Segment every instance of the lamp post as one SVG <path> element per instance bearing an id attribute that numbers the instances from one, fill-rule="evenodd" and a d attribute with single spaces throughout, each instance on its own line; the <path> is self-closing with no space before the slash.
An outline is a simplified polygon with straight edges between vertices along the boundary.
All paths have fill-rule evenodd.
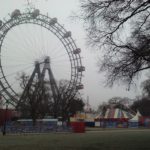
<path id="1" fill-rule="evenodd" d="M 3 132 L 3 136 L 7 135 L 6 134 L 6 127 L 7 117 L 8 105 L 8 100 L 6 100 L 6 104 L 5 113 L 4 119 Z"/>

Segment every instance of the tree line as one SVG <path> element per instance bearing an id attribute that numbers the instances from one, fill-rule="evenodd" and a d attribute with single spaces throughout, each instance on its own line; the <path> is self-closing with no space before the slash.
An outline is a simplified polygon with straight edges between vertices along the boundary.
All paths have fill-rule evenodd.
<path id="1" fill-rule="evenodd" d="M 16 104 L 15 109 L 20 113 L 20 117 L 23 118 L 28 119 L 32 119 L 34 125 L 36 124 L 36 120 L 38 119 L 49 118 L 49 117 L 54 118 L 61 118 L 63 122 L 64 121 L 68 121 L 70 117 L 74 115 L 77 111 L 82 111 L 84 106 L 84 102 L 79 92 L 75 96 L 68 98 L 66 94 L 66 87 L 68 86 L 69 82 L 70 81 L 64 80 L 60 80 L 58 83 L 58 87 L 59 93 L 60 95 L 61 93 L 61 98 L 58 94 L 57 101 L 54 100 L 51 87 L 48 81 L 44 80 L 43 86 L 39 86 L 39 82 L 38 77 L 35 77 L 32 83 L 27 91 L 27 93 L 26 97 L 21 97 L 22 93 L 21 91 L 19 95 L 22 99 Z M 18 80 L 20 84 L 20 88 L 21 88 L 23 92 L 27 86 L 30 76 L 22 72 L 23 73 L 17 75 L 17 80 Z M 1 107 L 5 104 L 3 104 L 3 100 L 0 100 L 0 105 Z M 37 89 L 38 86 L 38 91 Z"/>
<path id="2" fill-rule="evenodd" d="M 142 82 L 141 86 L 142 90 L 142 95 L 137 95 L 137 97 L 133 99 L 131 99 L 127 97 L 114 97 L 110 98 L 107 102 L 103 102 L 103 103 L 99 105 L 97 111 L 101 113 L 102 116 L 104 116 L 107 110 L 107 109 L 112 107 L 114 108 L 118 108 L 129 112 L 135 115 L 138 110 L 141 114 L 141 115 L 146 116 L 150 116 L 150 79 L 148 79 L 143 82 Z"/>

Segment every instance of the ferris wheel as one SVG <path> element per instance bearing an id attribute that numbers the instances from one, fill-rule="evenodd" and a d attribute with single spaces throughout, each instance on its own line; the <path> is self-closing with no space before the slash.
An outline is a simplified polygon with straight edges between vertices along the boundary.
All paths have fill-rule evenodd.
<path id="1" fill-rule="evenodd" d="M 25 91 L 21 91 L 17 77 L 19 73 L 24 72 L 29 75 L 32 76 L 37 64 L 36 61 L 40 64 L 39 68 L 41 68 L 41 64 L 46 67 L 42 67 L 49 70 L 49 74 L 45 75 L 46 76 L 51 75 L 55 80 L 55 84 L 62 79 L 68 80 L 69 82 L 68 86 L 66 87 L 66 91 L 68 91 L 68 95 L 74 94 L 75 95 L 77 91 L 84 88 L 84 87 L 81 81 L 85 68 L 82 64 L 80 53 L 81 53 L 81 49 L 77 47 L 72 37 L 71 36 L 71 32 L 66 30 L 62 25 L 58 23 L 57 18 L 51 18 L 47 15 L 40 14 L 40 12 L 37 8 L 30 11 L 22 13 L 17 9 L 12 12 L 10 16 L 2 21 L 0 21 L 0 94 L 13 105 L 14 105 L 20 100 L 19 93 L 23 93 Z M 43 61 L 46 64 L 42 64 Z"/>

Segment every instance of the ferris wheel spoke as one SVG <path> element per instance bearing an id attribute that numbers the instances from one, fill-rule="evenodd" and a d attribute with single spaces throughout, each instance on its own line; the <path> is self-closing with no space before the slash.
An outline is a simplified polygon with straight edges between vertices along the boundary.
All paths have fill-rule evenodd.
<path id="1" fill-rule="evenodd" d="M 47 55 L 49 54 L 49 50 L 51 46 L 50 45 L 50 39 L 48 37 L 47 39 L 48 35 L 46 33 L 45 37 L 46 35 L 46 50 L 45 48 L 46 52 L 46 56 Z M 46 31 L 45 30 L 45 32 L 46 32 Z"/>
<path id="2" fill-rule="evenodd" d="M 64 62 L 68 62 L 70 60 L 62 58 L 61 59 L 59 58 L 54 58 L 56 59 L 52 59 L 53 64 L 54 63 L 57 63 L 62 62 L 60 63 Z"/>
<path id="3" fill-rule="evenodd" d="M 58 43 L 55 43 L 55 45 L 51 50 L 51 55 L 55 55 L 54 56 L 58 53 L 60 53 L 63 48 L 62 49 L 62 45 L 58 45 Z M 63 50 L 63 52 L 64 52 L 64 51 Z"/>
<path id="4" fill-rule="evenodd" d="M 1 66 L 4 67 L 20 67 L 18 66 L 23 67 L 29 65 L 33 65 L 34 63 L 30 61 L 29 63 L 29 61 L 27 62 L 26 60 L 18 59 L 13 59 L 10 57 L 0 57 L 5 59 L 5 61 L 2 60 L 1 62 Z M 10 62 L 11 60 L 11 63 L 8 63 L 8 58 Z"/>
<path id="5" fill-rule="evenodd" d="M 39 36 L 34 36 L 36 35 L 32 32 L 31 32 L 33 36 L 32 37 L 34 38 L 32 38 L 34 41 L 34 51 L 36 55 L 37 59 L 41 54 L 38 52 L 41 50 L 39 44 L 39 40 L 40 42 Z M 34 31 L 36 32 L 34 33 L 38 33 L 37 26 L 36 26 L 31 29 Z"/>
<path id="6" fill-rule="evenodd" d="M 45 41 L 44 42 L 45 38 L 44 40 L 43 30 L 42 29 L 44 28 L 40 27 L 41 35 L 41 49 L 45 55 L 46 53 L 45 48 L 46 48 L 44 43 Z"/>
<path id="7" fill-rule="evenodd" d="M 44 57 L 45 53 L 44 52 L 43 43 L 43 39 L 42 41 L 41 34 L 43 37 L 43 34 L 38 30 L 41 30 L 41 27 L 36 26 L 35 29 L 36 34 L 37 33 L 35 38 L 36 44 L 36 52 L 38 55 L 36 56 L 40 57 L 38 56 Z M 34 29 L 33 28 L 33 30 L 34 30 Z"/>
<path id="8" fill-rule="evenodd" d="M 2 54 L 0 56 L 5 59 L 9 59 L 9 60 L 18 62 L 18 61 L 20 62 L 21 60 L 23 62 L 31 63 L 31 61 L 25 57 L 25 54 L 24 57 L 21 57 L 21 56 L 16 56 L 14 53 L 10 55 L 10 54 L 4 55 Z M 6 49 L 3 49 L 5 51 Z M 32 62 L 33 62 L 33 61 Z"/>
<path id="9" fill-rule="evenodd" d="M 40 48 L 40 39 L 37 39 L 38 36 L 35 36 L 35 34 L 37 31 L 36 32 L 36 27 L 34 28 L 29 29 L 29 26 L 27 26 L 28 28 L 28 32 L 25 33 L 26 37 L 25 35 L 26 38 L 25 39 L 26 43 L 31 43 L 26 45 L 28 45 L 28 48 L 25 50 L 28 51 L 27 49 L 31 50 L 30 51 L 30 55 L 32 55 L 35 61 L 37 57 L 41 56 L 41 52 L 39 46 Z M 31 32 L 35 31 L 34 32 L 34 33 Z M 23 32 L 24 34 L 24 29 Z M 30 34 L 27 34 L 28 33 Z"/>
<path id="10" fill-rule="evenodd" d="M 0 78 L 0 79 L 8 77 L 12 77 L 11 76 L 20 72 L 24 72 L 25 70 L 33 68 L 34 67 L 30 65 L 30 66 L 23 68 L 14 72 L 12 72 L 8 74 L 7 74 L 4 76 Z"/>
<path id="11" fill-rule="evenodd" d="M 26 43 L 27 43 L 28 47 L 26 47 L 30 50 L 30 54 L 34 60 L 36 57 L 36 53 L 33 53 L 33 51 L 35 48 L 34 47 L 33 38 L 30 37 L 32 37 L 31 33 L 32 33 L 30 28 L 29 27 L 28 23 L 26 26 L 26 30 L 27 30 L 24 34 L 24 30 L 21 28 L 19 29 L 23 31 L 23 35 L 26 35 L 24 36 L 23 36 Z"/>
<path id="12" fill-rule="evenodd" d="M 27 30 L 25 33 L 24 29 L 20 28 L 22 27 L 19 28 L 21 32 L 19 33 L 23 33 L 24 37 L 23 35 L 23 40 L 26 46 L 27 46 L 26 51 L 29 51 L 27 49 L 31 50 L 30 51 L 30 56 L 31 54 L 34 59 L 35 59 L 35 55 L 36 56 L 34 52 L 33 54 L 34 46 L 31 36 L 32 38 L 31 34 L 32 32 L 29 28 L 28 23 L 26 26 L 26 30 Z"/>
<path id="13" fill-rule="evenodd" d="M 32 38 L 33 36 L 32 40 L 33 38 L 35 42 L 35 46 L 34 53 L 35 53 L 37 58 L 42 55 L 41 48 L 41 39 L 39 37 L 39 32 L 37 28 L 37 26 L 36 26 L 33 28 L 32 29 L 36 34 L 36 36 L 33 32 L 32 34 L 33 35 Z"/>
<path id="14" fill-rule="evenodd" d="M 3 53 L 1 54 L 0 55 L 3 59 L 4 58 L 15 60 L 17 59 L 22 60 L 24 57 L 24 60 L 27 60 L 28 61 L 26 57 L 25 56 L 25 54 L 23 58 L 19 56 L 20 55 L 15 56 L 17 55 L 13 52 L 13 54 L 7 53 L 4 55 Z M 4 50 L 6 52 L 8 50 L 3 48 L 2 50 Z"/>
<path id="15" fill-rule="evenodd" d="M 56 49 L 52 54 L 52 57 L 58 57 L 56 56 L 61 55 L 65 53 L 66 54 L 68 53 L 63 51 L 62 52 L 62 48 L 58 48 L 60 49 Z M 67 54 L 67 56 L 68 56 L 68 55 Z"/>
<path id="16" fill-rule="evenodd" d="M 21 67 L 26 65 L 30 65 L 28 64 L 20 64 L 16 65 L 5 65 L 7 66 L 3 65 L 0 67 L 7 68 L 12 67 L 10 68 L 15 67 Z M 33 63 L 29 64 L 31 65 L 32 64 L 33 66 Z"/>
<path id="17" fill-rule="evenodd" d="M 65 56 L 68 57 L 68 53 L 66 52 L 62 52 L 64 53 L 58 53 L 58 54 L 51 57 L 51 59 L 53 59 L 63 57 Z"/>
<path id="18" fill-rule="evenodd" d="M 65 69 L 59 68 L 59 69 L 61 73 L 60 75 L 55 75 L 57 77 L 62 77 L 60 78 L 70 77 L 70 71 L 69 71 Z M 53 70 L 54 74 L 55 74 L 58 72 L 54 70 L 54 72 Z M 67 78 L 65 79 L 68 80 Z M 57 79 L 59 78 L 55 78 Z M 65 72 L 65 73 L 64 74 L 64 72 Z M 56 73 L 55 73 L 55 72 L 56 72 Z"/>
<path id="19" fill-rule="evenodd" d="M 19 48 L 18 43 L 15 44 L 13 41 L 13 45 L 9 43 L 10 44 L 5 43 L 4 47 L 6 52 L 4 53 L 8 52 L 7 53 L 9 52 L 10 53 L 9 49 L 11 48 L 11 51 L 13 51 L 13 54 L 18 53 L 19 53 L 20 56 L 23 56 L 21 55 L 26 56 L 27 59 L 31 59 L 32 58 L 30 54 L 28 53 L 27 52 L 27 47 L 26 49 L 20 46 Z M 3 50 L 2 53 L 3 55 Z"/>
<path id="20" fill-rule="evenodd" d="M 9 43 L 5 43 L 3 47 L 5 48 L 5 51 L 8 51 L 8 48 L 9 50 L 11 46 L 11 51 L 13 51 L 13 55 L 16 51 L 20 51 L 20 50 L 25 54 L 23 55 L 27 55 L 23 48 L 24 47 L 19 47 L 18 44 L 19 43 L 13 42 L 10 44 L 11 43 L 7 44 Z M 15 47 L 15 48 L 14 49 L 14 47 Z M 10 53 L 11 52 L 9 52 L 9 53 Z"/>
<path id="21" fill-rule="evenodd" d="M 23 34 L 24 36 L 24 32 L 21 31 L 20 27 L 19 25 L 19 29 L 18 27 L 19 31 L 17 30 L 14 31 L 16 36 L 16 38 L 13 37 L 15 36 L 12 37 L 11 38 L 12 34 L 13 34 L 13 31 L 11 35 L 10 33 L 10 36 L 6 38 L 8 38 L 12 41 L 11 42 L 15 47 L 16 48 L 17 46 L 19 51 L 21 48 L 22 52 L 27 53 L 27 49 L 29 48 L 28 44 L 29 46 L 29 43 L 27 43 L 26 38 L 24 38 Z M 15 38 L 17 40 L 14 40 Z M 18 43 L 22 42 L 21 43 L 21 44 Z"/>
<path id="22" fill-rule="evenodd" d="M 70 72 L 71 70 L 71 66 L 68 64 L 67 63 L 65 68 L 64 65 L 60 65 L 59 63 L 59 65 L 57 64 L 56 63 L 54 67 L 52 65 L 52 69 L 53 68 L 57 68 L 55 69 L 60 68 L 58 69 L 62 68 L 67 71 Z M 69 68 L 70 68 L 70 69 L 69 70 Z"/>

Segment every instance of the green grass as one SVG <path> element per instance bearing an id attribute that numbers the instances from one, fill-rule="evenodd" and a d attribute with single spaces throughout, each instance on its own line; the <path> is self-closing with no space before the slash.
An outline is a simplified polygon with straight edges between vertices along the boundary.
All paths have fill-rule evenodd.
<path id="1" fill-rule="evenodd" d="M 95 132 L 90 132 L 83 134 L 77 134 L 53 133 L 49 134 L 29 135 L 8 135 L 4 136 L 4 137 L 0 135 L 0 150 L 150 150 L 150 130 L 135 130 L 131 131 L 125 130 L 107 130 L 103 131 Z"/>

